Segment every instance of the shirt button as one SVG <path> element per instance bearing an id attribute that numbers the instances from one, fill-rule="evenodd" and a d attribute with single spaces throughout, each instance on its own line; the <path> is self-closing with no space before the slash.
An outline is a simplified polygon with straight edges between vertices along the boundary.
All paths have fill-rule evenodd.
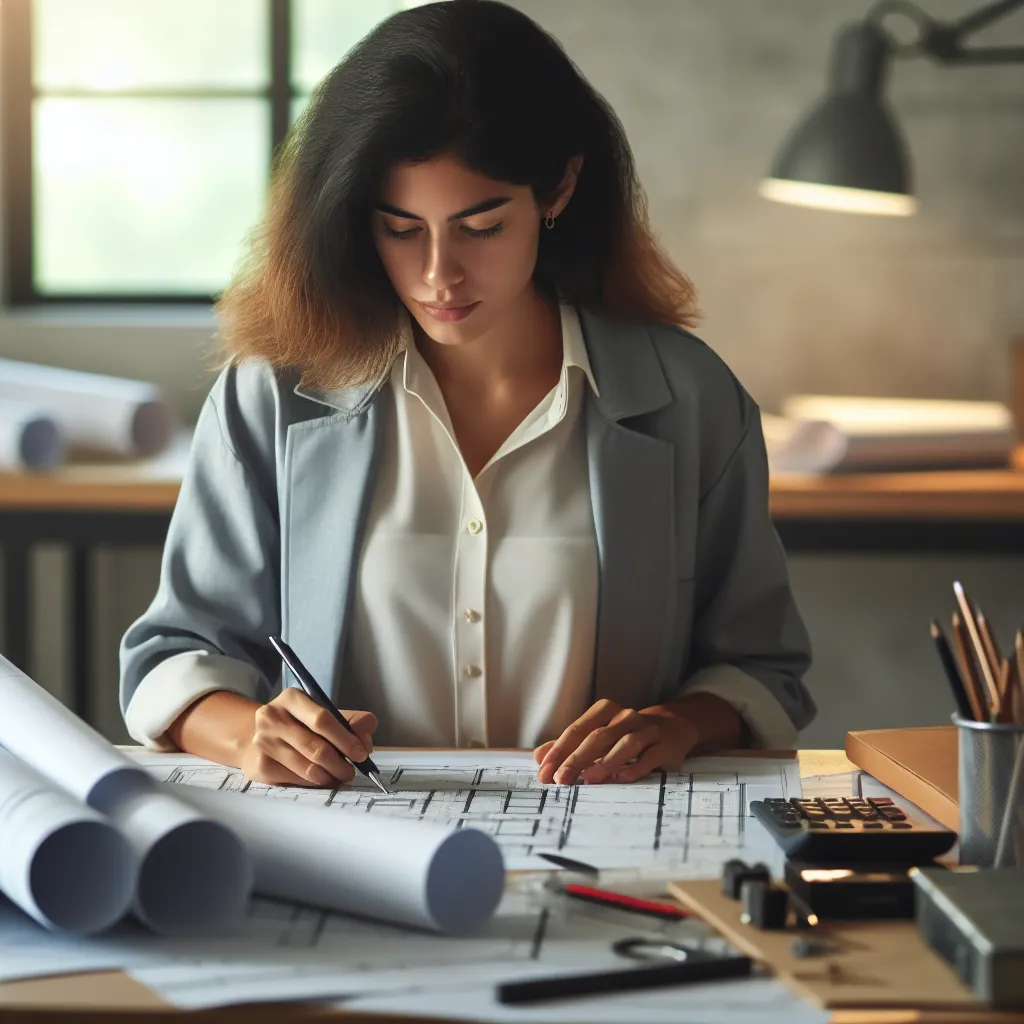
<path id="1" fill-rule="evenodd" d="M 480 612 L 470 608 L 467 608 L 464 613 L 464 617 L 467 622 L 474 623 L 479 622 L 482 616 Z"/>
<path id="2" fill-rule="evenodd" d="M 482 670 L 479 666 L 472 664 L 467 664 L 464 669 L 464 673 L 466 676 L 471 678 L 480 676 L 482 674 Z"/>
<path id="3" fill-rule="evenodd" d="M 473 518 L 468 521 L 467 526 L 468 532 L 475 535 L 480 533 L 483 529 L 483 524 L 478 518 Z"/>

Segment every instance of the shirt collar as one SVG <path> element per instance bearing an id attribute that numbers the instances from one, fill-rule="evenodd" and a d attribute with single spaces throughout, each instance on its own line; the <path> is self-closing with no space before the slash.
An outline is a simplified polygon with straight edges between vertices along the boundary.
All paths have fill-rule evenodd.
<path id="1" fill-rule="evenodd" d="M 563 346 L 563 367 L 575 366 L 580 368 L 586 376 L 595 395 L 599 397 L 600 393 L 592 370 L 577 311 L 570 303 L 560 302 L 561 327 Z"/>
<path id="2" fill-rule="evenodd" d="M 578 314 L 572 303 L 561 302 L 559 306 L 561 331 L 563 348 L 563 376 L 568 367 L 576 366 L 583 371 L 595 395 L 599 397 L 600 393 L 593 373 Z M 411 315 L 403 308 L 401 315 L 400 342 L 397 356 L 404 356 L 402 361 L 403 387 L 410 391 L 410 362 L 418 362 L 423 359 L 416 349 L 413 339 Z"/>

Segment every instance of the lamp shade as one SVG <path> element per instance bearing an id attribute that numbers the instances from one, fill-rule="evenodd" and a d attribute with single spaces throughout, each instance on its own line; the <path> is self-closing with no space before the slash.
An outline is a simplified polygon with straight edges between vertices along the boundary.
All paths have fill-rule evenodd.
<path id="1" fill-rule="evenodd" d="M 902 215 L 915 212 L 907 150 L 899 128 L 887 108 L 882 92 L 889 51 L 888 41 L 878 28 L 867 23 L 846 28 L 838 39 L 832 61 L 830 91 L 801 122 L 785 142 L 759 192 L 774 200 L 850 211 Z"/>

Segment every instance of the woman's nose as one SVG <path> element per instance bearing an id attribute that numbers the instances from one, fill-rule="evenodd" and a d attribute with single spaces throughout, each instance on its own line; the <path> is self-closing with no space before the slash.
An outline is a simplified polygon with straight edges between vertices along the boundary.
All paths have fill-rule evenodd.
<path id="1" fill-rule="evenodd" d="M 435 241 L 428 244 L 423 273 L 423 281 L 437 293 L 441 293 L 458 285 L 464 279 L 464 273 L 450 246 Z"/>

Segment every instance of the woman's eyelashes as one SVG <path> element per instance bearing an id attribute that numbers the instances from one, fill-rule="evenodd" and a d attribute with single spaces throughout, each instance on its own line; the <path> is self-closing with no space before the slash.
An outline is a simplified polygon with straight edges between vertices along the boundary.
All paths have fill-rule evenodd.
<path id="1" fill-rule="evenodd" d="M 503 222 L 499 222 L 484 229 L 473 229 L 465 225 L 460 225 L 459 230 L 466 235 L 473 238 L 485 238 L 495 236 L 503 230 Z M 409 239 L 420 233 L 422 229 L 418 226 L 403 230 L 397 230 L 389 226 L 386 222 L 382 221 L 383 234 L 387 237 L 398 240 Z"/>

